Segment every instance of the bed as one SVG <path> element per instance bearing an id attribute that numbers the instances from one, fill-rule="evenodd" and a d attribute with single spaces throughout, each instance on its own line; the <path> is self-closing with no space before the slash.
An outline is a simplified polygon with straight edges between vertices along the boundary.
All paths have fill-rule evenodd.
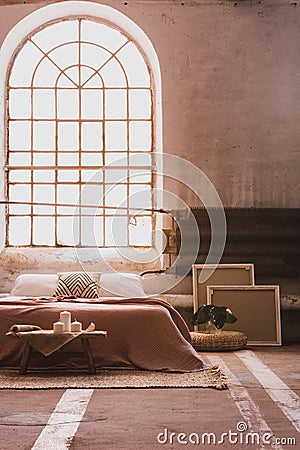
<path id="1" fill-rule="evenodd" d="M 124 288 L 124 282 L 117 284 L 114 278 L 114 285 L 119 292 L 117 296 L 113 293 L 107 295 L 106 285 L 97 286 L 97 298 L 79 298 L 74 295 L 40 295 L 40 292 L 49 293 L 51 289 L 46 290 L 46 284 L 40 284 L 40 291 L 30 281 L 25 290 L 16 289 L 18 282 L 9 295 L 0 299 L 0 368 L 15 368 L 19 366 L 24 344 L 22 339 L 5 335 L 12 324 L 27 324 L 39 326 L 43 329 L 52 329 L 53 323 L 58 320 L 60 312 L 66 310 L 72 313 L 72 319 L 82 322 L 84 329 L 93 321 L 97 330 L 107 330 L 107 339 L 93 339 L 91 343 L 96 369 L 138 369 L 174 372 L 190 372 L 202 370 L 207 367 L 192 346 L 189 330 L 181 315 L 168 303 L 160 299 L 134 294 L 141 294 L 140 290 L 133 291 L 131 286 L 132 297 L 120 296 L 120 289 L 128 293 L 128 286 Z M 75 339 L 58 352 L 46 357 L 37 352 L 33 352 L 30 362 L 30 367 L 37 369 L 80 369 L 86 367 L 79 340 Z M 14 295 L 25 291 L 27 295 Z M 28 295 L 32 292 L 36 295 Z"/>

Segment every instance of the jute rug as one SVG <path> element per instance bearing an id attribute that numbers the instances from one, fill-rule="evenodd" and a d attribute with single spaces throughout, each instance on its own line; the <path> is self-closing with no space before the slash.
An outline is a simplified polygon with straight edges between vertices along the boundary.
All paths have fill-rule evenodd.
<path id="1" fill-rule="evenodd" d="M 171 373 L 151 371 L 135 370 L 99 370 L 96 375 L 91 375 L 80 372 L 55 372 L 55 374 L 50 372 L 37 372 L 24 375 L 19 375 L 17 370 L 0 370 L 0 389 L 55 389 L 78 388 L 92 388 L 96 389 L 109 388 L 206 388 L 227 389 L 227 378 L 217 365 L 214 367 L 203 371 L 190 373 Z"/>

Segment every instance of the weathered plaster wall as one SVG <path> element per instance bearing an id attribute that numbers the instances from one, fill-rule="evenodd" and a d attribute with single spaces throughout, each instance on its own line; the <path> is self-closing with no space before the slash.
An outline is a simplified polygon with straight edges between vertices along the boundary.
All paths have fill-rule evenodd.
<path id="1" fill-rule="evenodd" d="M 287 0 L 201 1 L 131 1 L 126 2 L 114 1 L 103 2 L 123 12 L 143 29 L 154 45 L 161 65 L 163 105 L 163 139 L 165 152 L 183 157 L 197 166 L 210 178 L 217 190 L 225 206 L 299 207 L 300 97 L 300 10 L 297 2 Z M 11 28 L 21 19 L 34 10 L 50 2 L 2 0 L 0 10 L 0 44 Z M 178 184 L 174 184 L 172 189 L 192 206 L 197 202 L 192 193 Z"/>
<path id="2" fill-rule="evenodd" d="M 121 11 L 138 24 L 146 33 L 155 47 L 161 66 L 163 98 L 163 129 L 164 151 L 186 158 L 203 170 L 212 181 L 226 206 L 299 207 L 300 81 L 300 9 L 296 2 L 285 0 L 203 1 L 136 1 L 120 2 L 116 0 L 103 2 Z M 48 2 L 2 0 L 0 11 L 0 43 L 11 28 L 22 18 Z M 188 203 L 195 202 L 190 193 L 185 193 Z"/>

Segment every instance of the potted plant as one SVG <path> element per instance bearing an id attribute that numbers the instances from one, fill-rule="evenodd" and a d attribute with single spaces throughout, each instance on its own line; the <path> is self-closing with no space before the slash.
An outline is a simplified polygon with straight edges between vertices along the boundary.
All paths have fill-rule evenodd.
<path id="1" fill-rule="evenodd" d="M 205 304 L 200 306 L 197 312 L 193 315 L 193 319 L 192 321 L 193 325 L 198 325 L 206 323 L 207 325 L 205 330 L 209 333 L 216 333 L 220 332 L 223 327 L 225 323 L 233 323 L 237 321 L 237 319 L 229 308 L 225 306 L 221 306 L 209 305 Z"/>

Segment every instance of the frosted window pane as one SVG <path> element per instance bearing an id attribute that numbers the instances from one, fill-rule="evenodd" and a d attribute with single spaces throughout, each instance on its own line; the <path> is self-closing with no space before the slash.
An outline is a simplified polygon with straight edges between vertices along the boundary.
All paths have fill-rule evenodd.
<path id="1" fill-rule="evenodd" d="M 82 67 L 80 68 L 81 78 L 81 86 L 84 88 L 97 88 L 99 89 L 103 88 L 103 84 L 101 78 L 98 73 L 95 72 L 95 69 L 92 69 L 88 67 Z"/>
<path id="2" fill-rule="evenodd" d="M 54 203 L 55 199 L 54 186 L 52 185 L 33 185 L 33 198 L 34 202 L 53 203 Z"/>
<path id="3" fill-rule="evenodd" d="M 96 246 L 100 246 L 99 247 L 104 245 L 103 234 L 103 217 L 98 217 L 98 216 L 94 218 L 94 229 L 93 227 L 95 242 Z"/>
<path id="4" fill-rule="evenodd" d="M 151 217 L 145 216 L 140 217 L 136 215 L 136 226 L 129 226 L 129 237 L 130 241 L 129 244 L 135 246 L 152 246 L 152 222 Z"/>
<path id="5" fill-rule="evenodd" d="M 33 188 L 33 201 L 39 203 L 51 203 L 51 204 L 55 203 L 55 199 L 54 186 L 52 185 L 34 185 Z M 44 205 L 42 206 L 34 206 L 33 210 L 34 214 L 54 214 L 55 212 L 55 208 L 50 206 Z"/>
<path id="6" fill-rule="evenodd" d="M 127 85 L 125 76 L 119 63 L 114 59 L 112 59 L 101 69 L 100 73 L 104 81 L 105 88 L 110 87 L 126 87 L 126 84 Z"/>
<path id="7" fill-rule="evenodd" d="M 34 170 L 33 175 L 33 181 L 36 182 L 55 182 L 55 172 L 50 170 Z"/>
<path id="8" fill-rule="evenodd" d="M 31 155 L 28 153 L 10 153 L 9 158 L 9 164 L 12 166 L 26 166 L 31 164 Z"/>
<path id="9" fill-rule="evenodd" d="M 78 218 L 74 217 L 57 217 L 57 240 L 59 245 L 65 245 L 69 246 L 78 245 L 79 239 L 79 222 Z"/>
<path id="10" fill-rule="evenodd" d="M 26 202 L 30 202 L 31 200 L 31 186 L 22 184 L 23 185 L 11 185 L 9 188 L 9 198 L 11 201 Z"/>
<path id="11" fill-rule="evenodd" d="M 96 170 L 82 170 L 81 173 L 81 177 L 82 181 L 88 182 L 87 181 L 95 183 L 102 182 L 103 178 L 103 171 L 100 169 Z"/>
<path id="12" fill-rule="evenodd" d="M 81 149 L 84 150 L 98 151 L 102 150 L 103 146 L 102 139 L 102 124 L 96 123 L 92 123 L 84 122 L 82 123 L 81 138 Z"/>
<path id="13" fill-rule="evenodd" d="M 64 73 L 60 73 L 59 77 L 57 79 L 57 87 L 60 88 L 72 88 L 72 89 L 76 88 L 77 85 L 78 87 L 79 77 L 79 71 L 78 67 L 73 67 L 69 69 L 67 69 Z"/>
<path id="14" fill-rule="evenodd" d="M 10 245 L 14 245 L 18 246 L 25 245 L 29 245 L 31 236 L 31 225 L 29 217 L 9 217 L 9 239 Z M 19 231 L 22 230 L 22 233 Z"/>
<path id="15" fill-rule="evenodd" d="M 93 74 L 92 78 L 90 75 L 87 78 L 85 75 L 84 79 L 86 79 L 85 83 L 83 87 L 86 88 L 92 89 L 96 88 L 99 89 L 103 88 L 103 83 L 99 75 L 100 74 Z M 82 70 L 83 71 L 85 68 L 82 69 Z"/>
<path id="16" fill-rule="evenodd" d="M 151 122 L 140 122 L 134 121 L 136 122 L 130 122 L 129 127 L 129 146 L 130 150 L 150 151 L 152 142 L 151 135 Z"/>
<path id="17" fill-rule="evenodd" d="M 55 119 L 55 100 L 54 91 L 45 89 L 41 90 L 42 89 L 34 89 L 33 92 L 33 118 L 51 119 Z"/>
<path id="18" fill-rule="evenodd" d="M 151 166 L 152 155 L 151 153 L 145 154 L 143 154 L 133 153 L 129 155 L 129 165 L 136 166 Z"/>
<path id="19" fill-rule="evenodd" d="M 97 167 L 102 166 L 103 163 L 102 158 L 102 154 L 98 153 L 82 153 L 81 156 L 81 165 L 84 166 L 93 166 Z"/>
<path id="20" fill-rule="evenodd" d="M 9 175 L 9 181 L 12 182 L 30 182 L 31 180 L 31 173 L 30 171 L 22 170 L 10 170 Z"/>
<path id="21" fill-rule="evenodd" d="M 69 181 L 78 182 L 79 180 L 79 171 L 75 170 L 59 170 L 58 173 L 58 180 L 59 182 L 64 181 Z"/>
<path id="22" fill-rule="evenodd" d="M 79 164 L 79 154 L 77 153 L 59 153 L 58 156 L 58 165 L 63 166 L 78 166 Z"/>
<path id="23" fill-rule="evenodd" d="M 27 42 L 22 48 L 16 58 L 14 63 L 9 81 L 10 86 L 17 86 L 21 87 L 26 86 L 31 86 L 32 82 L 32 78 L 33 72 L 38 62 L 42 59 L 43 55 L 31 42 Z"/>
<path id="24" fill-rule="evenodd" d="M 33 81 L 33 85 L 37 87 L 54 87 L 56 83 L 56 80 L 60 73 L 59 69 L 50 61 L 46 58 L 44 58 L 42 62 L 39 65 L 35 73 Z"/>
<path id="25" fill-rule="evenodd" d="M 127 245 L 127 235 L 128 221 L 127 217 L 107 217 L 105 223 L 106 223 L 105 236 L 107 246 L 111 246 L 118 247 Z"/>
<path id="26" fill-rule="evenodd" d="M 103 96 L 102 91 L 96 90 L 81 90 L 81 117 L 84 119 L 98 119 L 98 120 L 103 118 Z"/>
<path id="27" fill-rule="evenodd" d="M 31 91 L 27 89 L 28 90 L 18 89 L 20 90 L 11 89 L 9 93 L 9 114 L 10 118 L 25 118 L 29 119 L 31 115 Z"/>
<path id="28" fill-rule="evenodd" d="M 82 42 L 81 47 L 81 64 L 88 66 L 93 69 L 97 70 L 111 57 L 111 53 L 104 49 L 90 43 L 87 44 Z M 82 83 L 84 83 L 88 78 L 82 78 Z M 90 69 L 89 76 L 91 76 L 92 72 Z M 98 37 L 94 35 L 93 37 L 94 39 Z M 87 74 L 89 72 L 86 72 L 86 76 Z"/>
<path id="29" fill-rule="evenodd" d="M 36 166 L 53 166 L 55 163 L 55 156 L 54 154 L 44 153 L 37 153 L 33 155 L 33 164 Z"/>
<path id="30" fill-rule="evenodd" d="M 125 153 L 120 152 L 118 153 L 106 153 L 105 156 L 105 166 L 125 166 L 128 164 L 127 159 L 127 154 Z"/>
<path id="31" fill-rule="evenodd" d="M 111 122 L 107 121 L 105 124 L 105 146 L 106 150 L 127 150 L 127 122 Z"/>
<path id="32" fill-rule="evenodd" d="M 129 203 L 131 208 L 150 208 L 152 204 L 151 194 L 151 190 L 150 186 L 146 185 L 131 185 L 129 189 Z"/>
<path id="33" fill-rule="evenodd" d="M 55 242 L 54 236 L 55 224 L 54 218 L 50 217 L 33 217 L 33 245 L 39 245 L 54 246 Z"/>
<path id="34" fill-rule="evenodd" d="M 116 56 L 124 67 L 127 75 L 128 81 L 129 86 L 134 87 L 146 87 L 150 86 L 150 79 L 149 72 L 143 57 L 142 56 L 135 45 L 132 43 L 128 43 L 125 47 L 118 52 Z"/>
<path id="35" fill-rule="evenodd" d="M 125 90 L 106 90 L 105 95 L 105 115 L 106 119 L 125 119 L 127 116 L 127 99 Z"/>
<path id="36" fill-rule="evenodd" d="M 125 170 L 106 170 L 105 173 L 105 178 L 106 182 L 116 183 L 119 182 L 126 183 L 127 181 L 127 171 Z"/>
<path id="37" fill-rule="evenodd" d="M 44 51 L 48 51 L 54 47 L 66 41 L 78 40 L 78 23 L 76 19 L 72 21 L 67 21 L 59 22 L 55 24 L 49 26 L 40 31 L 33 36 L 32 40 L 38 44 Z"/>
<path id="38" fill-rule="evenodd" d="M 24 185 L 14 185 L 9 187 L 9 199 L 10 201 L 21 202 L 30 202 L 31 200 L 31 189 L 30 185 L 26 185 L 22 184 Z M 22 204 L 20 205 L 10 205 L 9 208 L 9 213 L 12 214 L 30 214 L 30 206 Z"/>
<path id="39" fill-rule="evenodd" d="M 57 48 L 50 52 L 49 53 L 49 58 L 54 61 L 56 65 L 63 69 L 73 65 L 78 64 L 78 44 L 76 43 L 67 43 Z M 66 41 L 66 35 L 65 37 L 64 41 L 65 39 Z"/>
<path id="40" fill-rule="evenodd" d="M 58 149 L 61 150 L 70 150 L 72 151 L 79 150 L 79 124 L 76 122 L 64 122 L 62 123 L 58 123 Z"/>
<path id="41" fill-rule="evenodd" d="M 77 119 L 79 116 L 79 92 L 76 90 L 66 90 L 58 89 L 57 94 L 57 117 L 63 119 Z"/>
<path id="42" fill-rule="evenodd" d="M 85 217 L 81 219 L 81 241 L 82 245 L 89 247 L 94 247 L 96 244 L 94 226 L 94 217 Z"/>
<path id="43" fill-rule="evenodd" d="M 63 214 L 70 215 L 74 212 L 74 208 L 79 202 L 79 188 L 78 186 L 68 185 L 58 185 L 57 188 L 57 203 L 67 204 L 73 206 L 59 207 L 57 208 L 58 214 Z"/>
<path id="44" fill-rule="evenodd" d="M 144 183 L 151 182 L 152 177 L 151 176 L 151 172 L 147 171 L 139 171 L 131 170 L 130 173 L 130 182 L 135 183 Z"/>
<path id="45" fill-rule="evenodd" d="M 89 206 L 93 206 L 95 208 L 86 208 L 86 207 L 82 209 L 82 213 L 86 215 L 86 214 L 95 215 L 97 211 L 97 207 L 102 205 L 103 201 L 103 190 L 102 186 L 92 185 L 87 184 L 82 188 L 80 196 L 80 204 Z"/>
<path id="46" fill-rule="evenodd" d="M 12 215 L 29 215 L 31 211 L 31 209 L 30 205 L 26 205 L 22 204 L 23 205 L 9 205 L 9 214 Z"/>
<path id="47" fill-rule="evenodd" d="M 107 185 L 105 189 L 105 204 L 109 206 L 119 206 L 126 207 L 127 193 L 127 186 L 125 185 Z"/>
<path id="48" fill-rule="evenodd" d="M 27 150 L 31 149 L 31 141 L 30 137 L 31 133 L 31 123 L 28 121 L 15 121 L 9 123 L 9 150 Z"/>
<path id="49" fill-rule="evenodd" d="M 150 119 L 151 115 L 151 98 L 149 90 L 129 90 L 129 117 L 131 118 Z"/>
<path id="50" fill-rule="evenodd" d="M 34 150 L 54 150 L 55 146 L 55 122 L 37 122 L 37 121 L 33 123 L 33 146 Z"/>
<path id="51" fill-rule="evenodd" d="M 106 25 L 90 21 L 84 20 L 82 23 L 81 34 L 82 32 L 82 40 L 88 41 L 97 43 L 107 48 L 114 53 L 127 39 L 118 31 L 111 28 Z"/>

